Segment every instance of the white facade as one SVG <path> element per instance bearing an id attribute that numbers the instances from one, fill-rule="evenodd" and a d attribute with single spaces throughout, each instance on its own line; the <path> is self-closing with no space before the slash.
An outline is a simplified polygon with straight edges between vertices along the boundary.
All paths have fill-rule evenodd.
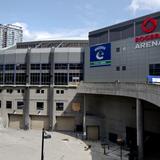
<path id="1" fill-rule="evenodd" d="M 9 24 L 5 25 L 2 25 L 1 23 L 0 28 L 0 48 L 10 47 L 14 45 L 18 42 L 22 42 L 23 36 L 23 32 L 21 27 Z"/>

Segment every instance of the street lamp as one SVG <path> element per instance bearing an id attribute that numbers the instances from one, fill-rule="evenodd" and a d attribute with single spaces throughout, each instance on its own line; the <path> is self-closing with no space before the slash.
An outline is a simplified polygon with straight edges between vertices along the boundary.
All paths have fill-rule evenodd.
<path id="1" fill-rule="evenodd" d="M 46 132 L 43 127 L 42 132 L 42 140 L 41 153 L 41 160 L 44 160 L 44 139 L 52 138 L 51 137 L 51 135 L 46 133 Z"/>

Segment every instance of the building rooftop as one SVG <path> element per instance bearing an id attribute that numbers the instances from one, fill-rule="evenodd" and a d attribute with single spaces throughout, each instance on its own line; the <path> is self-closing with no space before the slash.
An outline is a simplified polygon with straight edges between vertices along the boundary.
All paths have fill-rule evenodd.
<path id="1" fill-rule="evenodd" d="M 17 43 L 17 48 L 48 48 L 55 47 L 59 48 L 66 47 L 87 47 L 88 45 L 88 40 L 48 40 L 44 41 L 39 41 L 23 42 Z"/>
<path id="2" fill-rule="evenodd" d="M 116 24 L 109 26 L 99 29 L 89 32 L 89 36 L 95 35 L 101 33 L 105 32 L 109 30 L 120 30 L 120 28 L 122 28 L 126 26 L 131 25 L 135 22 L 140 22 L 146 17 L 160 17 L 160 12 L 156 12 L 154 13 L 140 17 L 126 21 Z"/>

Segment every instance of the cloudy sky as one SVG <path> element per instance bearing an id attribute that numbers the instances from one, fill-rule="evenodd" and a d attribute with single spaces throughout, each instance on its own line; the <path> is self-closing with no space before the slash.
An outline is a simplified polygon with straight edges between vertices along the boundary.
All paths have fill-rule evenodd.
<path id="1" fill-rule="evenodd" d="M 160 0 L 110 0 L 56 0 L 58 1 L 50 0 L 6 0 L 1 2 L 0 19 L 2 24 L 16 24 L 22 26 L 24 31 L 24 41 L 38 40 L 55 39 L 87 39 L 88 33 L 90 31 L 104 27 L 123 21 L 154 12 L 160 11 Z"/>

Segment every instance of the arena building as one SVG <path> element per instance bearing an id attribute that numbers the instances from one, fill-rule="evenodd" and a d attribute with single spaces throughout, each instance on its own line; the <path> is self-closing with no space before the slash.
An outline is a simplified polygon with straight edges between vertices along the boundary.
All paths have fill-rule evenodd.
<path id="1" fill-rule="evenodd" d="M 160 48 L 160 12 L 149 15 L 97 30 L 89 33 L 89 41 L 65 41 L 61 40 L 57 41 L 43 41 L 19 43 L 13 48 L 1 51 L 0 57 L 0 101 L 1 123 L 6 127 L 29 129 L 39 129 L 43 128 L 51 130 L 72 131 L 83 132 L 84 137 L 91 140 L 102 140 L 116 142 L 120 140 L 135 151 L 138 149 L 138 160 L 149 159 L 154 159 L 158 160 L 160 157 L 158 148 L 160 141 L 160 82 L 160 56 L 159 52 Z"/>
<path id="2" fill-rule="evenodd" d="M 106 139 L 115 142 L 119 139 L 123 140 L 129 146 L 135 149 L 138 145 L 138 159 L 142 160 L 145 154 L 145 159 L 160 159 L 158 147 L 160 142 L 160 96 L 159 92 L 160 76 L 160 12 L 156 13 L 152 14 L 124 22 L 111 26 L 90 32 L 89 35 L 89 47 L 85 50 L 84 75 L 84 83 L 82 83 L 78 89 L 78 93 L 84 94 L 84 105 L 86 114 L 86 127 L 84 127 L 84 134 L 88 136 L 87 126 L 91 125 L 97 133 L 97 138 Z"/>

